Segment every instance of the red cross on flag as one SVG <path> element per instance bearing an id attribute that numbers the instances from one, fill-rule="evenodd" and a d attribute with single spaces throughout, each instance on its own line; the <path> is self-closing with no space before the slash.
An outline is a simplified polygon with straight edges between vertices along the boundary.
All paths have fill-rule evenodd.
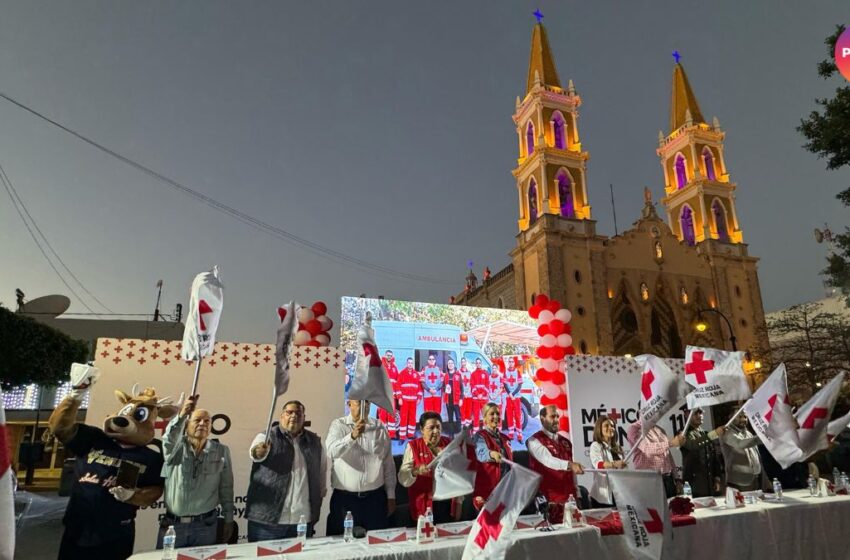
<path id="1" fill-rule="evenodd" d="M 606 473 L 613 492 L 615 502 L 623 524 L 623 535 L 633 559 L 657 560 L 661 558 L 665 533 L 671 531 L 663 482 L 660 474 L 653 471 L 611 470 Z"/>
<path id="2" fill-rule="evenodd" d="M 392 397 L 393 393 L 392 385 L 379 353 L 374 337 L 374 330 L 371 325 L 372 319 L 371 313 L 367 313 L 366 321 L 359 331 L 357 337 L 356 347 L 358 351 L 355 373 L 349 391 L 349 399 L 369 401 L 394 416 L 393 401 Z"/>
<path id="3" fill-rule="evenodd" d="M 276 361 L 275 370 L 275 390 L 277 395 L 281 395 L 287 391 L 290 377 L 289 372 L 290 365 L 289 354 L 293 339 L 298 328 L 298 324 L 297 315 L 301 308 L 299 304 L 290 301 L 289 303 L 278 308 L 278 315 L 280 318 L 280 324 L 277 330 L 276 337 L 275 357 Z"/>
<path id="4" fill-rule="evenodd" d="M 766 448 L 784 469 L 799 459 L 800 453 L 795 424 L 789 403 L 787 387 L 787 374 L 784 364 L 780 364 L 762 384 L 745 404 L 742 411 L 749 419 L 753 432 L 759 437 Z"/>
<path id="5" fill-rule="evenodd" d="M 467 455 L 466 446 L 472 445 L 469 439 L 467 430 L 462 430 L 439 454 L 429 466 L 434 470 L 434 487 L 433 500 L 438 501 L 467 495 L 473 493 L 476 471 L 475 464 Z"/>
<path id="6" fill-rule="evenodd" d="M 845 374 L 842 372 L 837 375 L 824 386 L 804 405 L 798 411 L 795 417 L 799 426 L 797 432 L 803 460 L 820 450 L 828 448 L 828 441 L 827 437 L 829 421 L 840 391 Z"/>
<path id="7" fill-rule="evenodd" d="M 687 346 L 684 370 L 685 368 L 685 381 L 695 389 L 687 395 L 687 403 L 689 408 L 705 407 L 726 402 L 744 400 L 751 396 L 751 391 L 743 367 L 744 352 L 730 352 L 709 348 Z"/>
<path id="8" fill-rule="evenodd" d="M 510 542 L 510 535 L 521 512 L 537 491 L 541 479 L 540 475 L 511 461 L 503 460 L 511 467 L 493 491 L 482 508 L 468 536 L 461 560 L 482 559 L 503 560 Z"/>
<path id="9" fill-rule="evenodd" d="M 221 315 L 223 300 L 223 286 L 219 278 L 218 266 L 214 266 L 212 271 L 204 272 L 197 275 L 193 281 L 190 293 L 189 309 L 186 319 L 184 334 L 182 343 L 181 358 L 185 361 L 196 361 L 213 353 L 215 341 L 215 336 Z"/>
<path id="10" fill-rule="evenodd" d="M 639 412 L 643 434 L 647 432 L 686 396 L 690 389 L 683 376 L 675 374 L 664 360 L 654 355 L 644 354 L 635 357 L 635 361 L 642 367 L 641 395 Z"/>
<path id="11" fill-rule="evenodd" d="M 14 556 L 15 544 L 15 522 L 13 498 L 13 473 L 11 469 L 11 458 L 9 446 L 10 442 L 7 437 L 2 388 L 0 390 L 0 560 L 12 560 Z"/>

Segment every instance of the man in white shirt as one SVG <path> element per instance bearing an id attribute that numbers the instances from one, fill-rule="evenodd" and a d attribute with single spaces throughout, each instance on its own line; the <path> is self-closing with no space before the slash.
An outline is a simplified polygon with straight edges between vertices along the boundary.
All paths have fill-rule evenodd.
<path id="1" fill-rule="evenodd" d="M 313 536 L 315 523 L 319 520 L 321 504 L 327 490 L 327 457 L 319 436 L 312 432 L 304 429 L 305 409 L 301 401 L 293 400 L 285 404 L 278 423 L 273 424 L 267 441 L 264 433 L 257 434 L 251 446 L 250 457 L 253 462 L 247 495 L 248 503 L 245 516 L 248 520 L 248 542 L 296 537 L 298 524 L 302 517 L 308 525 L 307 536 Z"/>
<path id="2" fill-rule="evenodd" d="M 397 479 L 387 429 L 381 422 L 373 418 L 361 418 L 361 402 L 352 399 L 348 402 L 350 415 L 335 420 L 331 423 L 326 443 L 327 453 L 331 460 L 331 485 L 333 489 L 327 523 L 327 535 L 338 535 L 343 533 L 343 523 L 347 512 L 351 510 L 355 525 L 370 530 L 382 529 L 388 527 L 388 518 L 395 510 L 395 492 Z M 369 403 L 365 401 L 365 411 L 368 411 Z"/>

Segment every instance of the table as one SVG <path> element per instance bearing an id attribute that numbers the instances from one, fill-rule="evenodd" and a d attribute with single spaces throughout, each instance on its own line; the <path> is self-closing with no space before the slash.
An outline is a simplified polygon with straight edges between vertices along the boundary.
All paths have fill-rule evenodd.
<path id="1" fill-rule="evenodd" d="M 664 558 L 696 560 L 737 559 L 751 560 L 850 559 L 850 496 L 809 497 L 807 490 L 785 492 L 784 502 L 760 502 L 736 509 L 726 509 L 724 499 L 717 498 L 718 507 L 695 509 L 696 524 L 673 528 L 664 545 Z M 505 560 L 570 557 L 609 560 L 631 559 L 625 541 L 620 535 L 603 536 L 595 526 L 544 533 L 530 529 L 514 530 Z M 306 560 L 382 559 L 390 560 L 460 560 L 466 541 L 465 537 L 441 538 L 430 544 L 416 546 L 415 542 L 369 545 L 362 538 L 346 544 L 339 537 L 310 539 L 302 552 L 285 557 Z M 227 559 L 255 559 L 256 543 L 229 546 Z M 134 554 L 130 560 L 161 560 L 161 551 Z"/>

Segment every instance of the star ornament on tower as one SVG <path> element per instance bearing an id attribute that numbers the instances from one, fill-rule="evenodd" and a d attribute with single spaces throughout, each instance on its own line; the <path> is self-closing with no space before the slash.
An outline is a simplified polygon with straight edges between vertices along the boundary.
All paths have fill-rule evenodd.
<path id="1" fill-rule="evenodd" d="M 542 19 L 543 21 L 544 16 L 540 11 L 538 8 L 533 14 L 536 17 L 538 24 L 542 24 Z"/>
<path id="2" fill-rule="evenodd" d="M 681 56 L 678 50 L 674 50 L 672 53 L 672 55 L 674 59 L 676 64 L 678 64 L 680 60 Z"/>

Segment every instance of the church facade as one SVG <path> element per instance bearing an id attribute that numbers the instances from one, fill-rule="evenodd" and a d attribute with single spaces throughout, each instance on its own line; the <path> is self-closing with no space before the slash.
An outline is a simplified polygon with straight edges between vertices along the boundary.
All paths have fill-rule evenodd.
<path id="1" fill-rule="evenodd" d="M 470 274 L 466 290 L 452 300 L 463 305 L 527 309 L 539 293 L 557 299 L 572 311 L 572 334 L 577 353 L 615 355 L 650 353 L 666 357 L 683 357 L 686 344 L 732 349 L 748 351 L 748 366 L 751 370 L 768 356 L 769 349 L 755 256 L 749 256 L 735 208 L 735 186 L 726 168 L 723 133 L 716 118 L 709 125 L 704 118 L 682 65 L 677 60 L 673 68 L 669 132 L 659 132 L 657 151 L 664 177 L 664 195 L 657 210 L 648 188 L 644 189 L 645 207 L 633 227 L 614 237 L 598 235 L 588 199 L 587 151 L 582 145 L 577 121 L 581 99 L 570 80 L 564 88 L 557 72 L 543 24 L 534 26 L 525 96 L 517 99 L 514 117 L 518 143 L 518 158 L 515 170 L 518 214 L 516 245 L 510 252 L 511 264 L 480 282 Z M 701 333 L 694 327 L 700 318 L 710 326 Z"/>

